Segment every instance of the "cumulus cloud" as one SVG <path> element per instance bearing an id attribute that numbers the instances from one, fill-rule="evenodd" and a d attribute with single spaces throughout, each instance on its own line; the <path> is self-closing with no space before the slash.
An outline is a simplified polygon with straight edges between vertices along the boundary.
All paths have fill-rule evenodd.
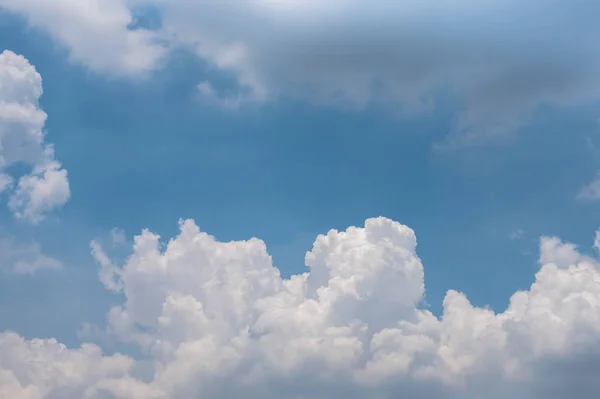
<path id="1" fill-rule="evenodd" d="M 87 344 L 78 349 L 69 349 L 52 340 L 26 340 L 11 332 L 0 334 L 0 398 L 225 398 L 248 397 L 281 398 L 388 397 L 435 398 L 529 399 L 566 397 L 595 398 L 600 388 L 596 373 L 600 366 L 600 264 L 597 259 L 580 254 L 575 246 L 548 236 L 540 241 L 540 268 L 530 289 L 513 294 L 507 309 L 500 313 L 473 306 L 463 293 L 448 291 L 440 318 L 419 306 L 425 293 L 423 266 L 416 253 L 416 236 L 410 228 L 383 217 L 367 220 L 364 227 L 330 232 L 317 238 L 305 261 L 311 271 L 283 280 L 260 239 L 224 243 L 203 232 L 190 220 L 180 222 L 180 234 L 166 243 L 147 230 L 135 238 L 132 252 L 120 267 L 110 262 L 97 245 L 94 253 L 104 270 L 111 269 L 111 279 L 102 279 L 109 289 L 123 293 L 125 302 L 108 313 L 108 331 L 115 339 L 139 345 L 146 357 L 138 360 L 122 355 L 105 356 L 97 346 Z"/>
<path id="2" fill-rule="evenodd" d="M 133 360 L 124 356 L 103 356 L 101 350 L 96 346 L 87 344 L 76 350 L 70 350 L 53 339 L 44 340 L 40 339 L 26 340 L 16 334 L 8 332 L 0 334 L 0 345 L 2 352 L 0 359 L 0 398 L 4 399 L 87 398 L 91 397 L 102 398 L 97 391 L 110 392 L 111 387 L 117 390 L 127 384 L 127 380 L 124 376 L 131 368 Z M 136 398 L 134 389 L 130 389 L 130 395 L 121 397 Z M 118 382 L 111 382 L 111 377 L 120 377 Z"/>
<path id="3" fill-rule="evenodd" d="M 55 158 L 52 145 L 45 143 L 44 127 L 47 115 L 39 106 L 39 100 L 42 94 L 42 77 L 25 57 L 6 50 L 0 54 L 0 192 L 10 190 L 9 207 L 17 218 L 25 219 L 35 223 L 41 221 L 49 211 L 61 206 L 68 201 L 70 194 L 67 172 Z M 11 165 L 24 164 L 32 168 L 30 173 L 19 177 L 16 181 L 6 171 Z"/>
<path id="4" fill-rule="evenodd" d="M 45 0 L 0 0 L 0 6 L 27 16 L 31 23 L 44 29 L 69 48 L 72 58 L 99 71 L 134 74 L 156 68 L 165 50 L 156 40 L 170 47 L 186 47 L 215 68 L 235 78 L 238 94 L 216 82 L 204 81 L 197 87 L 206 97 L 226 106 L 273 99 L 282 96 L 305 100 L 315 104 L 360 109 L 372 104 L 380 104 L 401 113 L 430 110 L 435 102 L 435 92 L 441 88 L 449 88 L 466 104 L 448 137 L 438 148 L 451 148 L 503 138 L 526 122 L 533 111 L 541 105 L 570 106 L 598 99 L 600 83 L 600 55 L 595 43 L 599 28 L 594 17 L 600 10 L 597 3 L 585 0 L 544 2 L 540 1 L 418 1 L 302 0 L 197 1 L 177 0 L 62 0 L 49 2 Z M 134 19 L 131 7 L 155 6 L 163 19 L 159 30 L 128 29 Z"/>
<path id="5" fill-rule="evenodd" d="M 42 253 L 40 246 L 36 243 L 22 244 L 17 242 L 11 238 L 2 238 L 0 241 L 0 271 L 13 274 L 24 275 L 31 275 L 43 270 L 62 270 L 63 264 L 56 259 Z"/>

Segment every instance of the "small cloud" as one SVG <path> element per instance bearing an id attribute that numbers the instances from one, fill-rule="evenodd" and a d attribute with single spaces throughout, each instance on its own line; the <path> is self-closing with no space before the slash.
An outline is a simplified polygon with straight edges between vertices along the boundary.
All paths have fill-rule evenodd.
<path id="1" fill-rule="evenodd" d="M 18 275 L 32 275 L 42 270 L 62 270 L 65 266 L 58 260 L 42 253 L 40 245 L 37 243 L 22 244 L 18 243 L 12 238 L 0 239 L 0 271 Z"/>
<path id="2" fill-rule="evenodd" d="M 17 186 L 10 198 L 9 203 L 9 208 L 17 219 L 26 219 L 32 223 L 37 224 L 45 218 L 45 215 L 54 209 L 62 206 L 69 200 L 71 195 L 67 171 L 56 161 L 52 161 L 36 168 L 31 174 L 23 176 L 19 179 Z"/>
<path id="3" fill-rule="evenodd" d="M 598 173 L 592 182 L 589 183 L 582 188 L 577 196 L 577 199 L 582 200 L 591 201 L 595 201 L 600 199 L 600 173 Z"/>
<path id="4" fill-rule="evenodd" d="M 523 230 L 519 229 L 510 234 L 509 238 L 512 240 L 520 240 L 524 238 L 525 238 L 525 233 Z"/>

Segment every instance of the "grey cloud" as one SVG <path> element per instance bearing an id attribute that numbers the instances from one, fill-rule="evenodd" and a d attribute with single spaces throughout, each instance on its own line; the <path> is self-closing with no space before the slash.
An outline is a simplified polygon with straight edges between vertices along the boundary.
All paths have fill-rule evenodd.
<path id="1" fill-rule="evenodd" d="M 367 3 L 355 1 L 336 2 L 320 5 L 313 1 L 297 2 L 275 6 L 276 2 L 247 2 L 239 8 L 236 2 L 200 2 L 175 1 L 167 3 L 155 1 L 165 8 L 165 30 L 195 48 L 200 56 L 227 70 L 237 73 L 243 83 L 255 88 L 260 97 L 290 96 L 325 105 L 361 108 L 375 102 L 406 112 L 429 110 L 434 100 L 432 92 L 440 85 L 449 85 L 467 104 L 442 147 L 456 147 L 504 137 L 519 128 L 539 105 L 572 106 L 598 98 L 600 86 L 600 54 L 595 45 L 598 28 L 592 15 L 599 15 L 600 7 L 585 1 L 474 2 L 470 1 L 392 3 L 383 0 Z M 235 46 L 243 51 L 225 63 L 219 61 Z"/>
<path id="2" fill-rule="evenodd" d="M 62 0 L 54 5 L 52 13 L 41 13 L 45 0 L 0 0 L 0 6 L 27 16 L 34 25 L 47 31 L 70 50 L 72 59 L 102 73 L 140 75 L 162 66 L 166 48 L 186 47 L 217 69 L 236 76 L 240 94 L 232 94 L 212 82 L 198 82 L 213 102 L 234 108 L 249 102 L 273 100 L 283 96 L 321 105 L 359 109 L 375 104 L 388 108 L 395 113 L 429 112 L 435 105 L 435 91 L 448 86 L 465 105 L 445 140 L 436 147 L 446 149 L 504 139 L 520 128 L 540 105 L 574 106 L 598 99 L 600 87 L 600 51 L 596 45 L 599 28 L 600 3 L 583 0 L 476 1 L 470 0 L 440 1 L 386 1 L 249 0 L 243 2 L 232 0 L 115 0 L 99 7 L 91 0 L 80 1 Z M 155 7 L 162 20 L 150 29 L 127 29 L 139 7 Z M 103 30 L 103 34 L 91 35 L 82 20 Z M 60 26 L 68 27 L 68 36 Z"/>

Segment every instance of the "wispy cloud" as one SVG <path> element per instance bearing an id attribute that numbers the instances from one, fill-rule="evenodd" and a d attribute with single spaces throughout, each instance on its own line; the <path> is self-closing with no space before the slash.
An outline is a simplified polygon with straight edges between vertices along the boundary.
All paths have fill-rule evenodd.
<path id="1" fill-rule="evenodd" d="M 63 264 L 58 260 L 43 253 L 38 243 L 29 243 L 25 244 L 17 242 L 14 238 L 2 238 L 0 241 L 0 271 L 7 273 L 21 275 L 32 275 L 43 270 L 53 270 L 55 271 L 63 269 Z"/>
<path id="2" fill-rule="evenodd" d="M 577 199 L 589 201 L 593 201 L 600 200 L 600 172 L 592 181 L 583 187 L 577 195 Z"/>
<path id="3" fill-rule="evenodd" d="M 520 240 L 525 238 L 525 233 L 523 230 L 519 229 L 517 229 L 510 234 L 509 237 L 512 240 Z"/>

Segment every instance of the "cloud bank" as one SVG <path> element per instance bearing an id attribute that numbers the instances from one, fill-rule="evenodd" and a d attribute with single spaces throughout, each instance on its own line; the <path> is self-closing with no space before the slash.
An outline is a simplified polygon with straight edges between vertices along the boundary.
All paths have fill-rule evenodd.
<path id="1" fill-rule="evenodd" d="M 390 398 L 402 395 L 413 398 L 563 398 L 573 394 L 582 399 L 595 398 L 600 389 L 597 373 L 600 368 L 600 262 L 578 252 L 576 247 L 551 236 L 540 239 L 540 268 L 530 289 L 514 293 L 506 310 L 501 313 L 471 305 L 463 293 L 448 291 L 440 318 L 419 306 L 424 296 L 424 268 L 416 252 L 416 238 L 411 228 L 382 217 L 366 220 L 364 227 L 351 227 L 344 231 L 333 230 L 318 237 L 306 257 L 307 273 L 283 279 L 260 239 L 222 243 L 199 229 L 191 219 L 180 223 L 180 233 L 166 244 L 148 230 L 135 237 L 132 252 L 123 265 L 115 265 L 97 244 L 92 252 L 101 265 L 102 280 L 108 289 L 124 294 L 124 303 L 108 312 L 108 333 L 120 341 L 136 344 L 145 355 L 138 359 L 123 355 L 105 356 L 97 345 L 87 344 L 71 350 L 52 339 L 27 340 L 10 331 L 0 334 L 0 398 L 38 399 L 45 398 L 225 398 L 248 397 L 279 398 Z"/>
<path id="2" fill-rule="evenodd" d="M 45 143 L 44 127 L 47 115 L 39 106 L 39 100 L 42 94 L 42 79 L 40 75 L 27 59 L 10 51 L 6 50 L 0 53 L 0 192 L 11 191 L 8 205 L 15 217 L 36 223 L 42 220 L 48 212 L 63 205 L 68 201 L 70 194 L 67 172 L 55 158 L 53 145 Z M 16 165 L 25 165 L 30 168 L 30 172 L 15 179 L 9 172 L 10 168 Z"/>
<path id="3" fill-rule="evenodd" d="M 162 66 L 169 50 L 184 48 L 196 54 L 214 69 L 234 78 L 234 88 L 215 80 L 198 82 L 199 94 L 228 107 L 271 100 L 281 97 L 298 99 L 319 105 L 358 109 L 377 104 L 400 113 L 428 111 L 433 108 L 439 88 L 451 89 L 465 104 L 446 140 L 439 145 L 444 148 L 476 144 L 504 138 L 527 122 L 532 113 L 541 105 L 572 106 L 598 100 L 600 96 L 600 53 L 595 43 L 599 30 L 595 17 L 600 10 L 598 3 L 584 0 L 530 1 L 498 0 L 479 2 L 470 0 L 390 2 L 386 0 L 366 2 L 358 0 L 284 0 L 215 1 L 209 0 L 62 0 L 49 2 L 45 0 L 0 0 L 0 7 L 26 17 L 31 24 L 47 32 L 68 49 L 72 60 L 100 72 L 120 76 L 137 76 Z M 137 22 L 135 9 L 154 6 L 161 19 L 160 26 L 147 29 Z"/>

